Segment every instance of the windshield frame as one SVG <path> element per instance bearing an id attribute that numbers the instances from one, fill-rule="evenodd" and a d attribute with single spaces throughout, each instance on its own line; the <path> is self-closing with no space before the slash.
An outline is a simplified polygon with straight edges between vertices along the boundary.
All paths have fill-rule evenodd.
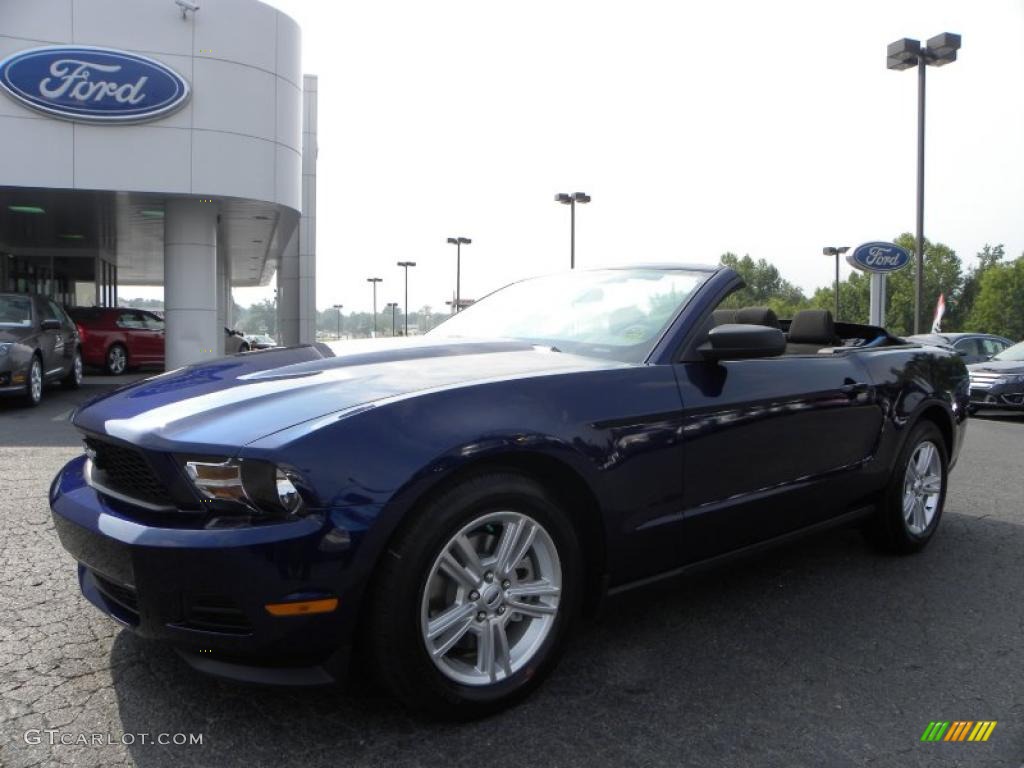
<path id="1" fill-rule="evenodd" d="M 718 270 L 706 265 L 676 264 L 639 264 L 637 265 L 600 267 L 572 272 L 563 271 L 538 275 L 514 281 L 486 294 L 463 312 L 508 288 L 530 282 L 580 273 L 643 272 L 685 273 L 695 278 L 694 286 L 666 318 L 664 324 L 650 337 L 632 345 L 595 344 L 564 339 L 507 336 L 503 337 L 460 335 L 447 336 L 442 330 L 462 312 L 453 314 L 423 335 L 427 337 L 459 339 L 489 339 L 500 338 L 550 348 L 559 352 L 629 364 L 648 364 L 666 338 L 673 330 L 680 316 Z"/>

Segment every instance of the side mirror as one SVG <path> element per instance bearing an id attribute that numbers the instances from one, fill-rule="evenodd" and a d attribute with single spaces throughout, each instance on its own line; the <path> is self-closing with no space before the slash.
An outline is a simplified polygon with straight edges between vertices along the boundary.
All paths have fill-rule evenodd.
<path id="1" fill-rule="evenodd" d="M 786 340 L 782 330 L 766 326 L 737 324 L 724 324 L 714 328 L 709 332 L 708 341 L 698 349 L 707 360 L 745 359 L 779 356 L 785 352 Z"/>
<path id="2" fill-rule="evenodd" d="M 41 321 L 40 327 L 42 331 L 47 331 L 60 330 L 62 326 L 60 321 L 55 319 L 45 319 Z"/>
<path id="3" fill-rule="evenodd" d="M 969 355 L 968 351 L 963 349 L 958 349 L 960 350 L 956 350 L 957 354 L 962 357 L 966 357 Z"/>

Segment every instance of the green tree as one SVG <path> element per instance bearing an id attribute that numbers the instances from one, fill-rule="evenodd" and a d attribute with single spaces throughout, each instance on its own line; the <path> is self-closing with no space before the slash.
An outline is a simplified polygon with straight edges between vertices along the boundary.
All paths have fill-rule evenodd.
<path id="1" fill-rule="evenodd" d="M 1016 341 L 1024 338 L 1024 273 L 1024 254 L 1009 264 L 993 263 L 986 268 L 980 277 L 978 293 L 968 317 L 969 327 L 974 331 L 998 334 Z"/>
<path id="2" fill-rule="evenodd" d="M 965 277 L 958 301 L 953 307 L 946 309 L 949 313 L 949 328 L 954 328 L 960 330 L 974 330 L 969 321 L 970 315 L 980 289 L 981 278 L 988 269 L 1001 263 L 1005 255 L 1005 250 L 1002 244 L 992 246 L 985 244 L 983 248 L 977 255 L 978 263 L 968 271 Z"/>
<path id="3" fill-rule="evenodd" d="M 924 281 L 921 314 L 921 333 L 930 331 L 932 318 L 939 295 L 944 293 L 947 306 L 955 305 L 959 299 L 963 284 L 962 264 L 955 251 L 942 243 L 932 243 L 926 239 L 924 243 Z M 887 296 L 886 325 L 888 330 L 899 335 L 913 334 L 913 321 L 916 265 L 910 267 L 889 275 L 887 283 Z M 915 237 L 909 233 L 903 233 L 894 242 L 913 253 L 915 249 Z M 951 323 L 943 321 L 943 330 L 955 330 Z"/>
<path id="4" fill-rule="evenodd" d="M 858 270 L 851 273 L 847 280 L 841 281 L 840 286 L 840 304 L 838 320 L 845 322 L 867 324 L 869 320 L 870 301 L 869 276 L 865 273 Z M 833 284 L 817 289 L 811 298 L 810 304 L 813 308 L 826 309 L 835 312 L 835 288 Z"/>
<path id="5" fill-rule="evenodd" d="M 728 297 L 722 307 L 737 308 L 751 306 L 768 306 L 781 318 L 791 318 L 796 311 L 811 306 L 806 297 L 799 288 L 783 278 L 777 268 L 761 258 L 755 262 L 748 254 L 741 258 L 729 251 L 721 256 L 721 263 L 734 269 L 743 279 L 746 286 Z"/>

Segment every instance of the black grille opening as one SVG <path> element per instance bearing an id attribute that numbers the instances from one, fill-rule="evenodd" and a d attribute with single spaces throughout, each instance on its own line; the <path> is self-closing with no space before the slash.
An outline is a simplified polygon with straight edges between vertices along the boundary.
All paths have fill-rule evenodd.
<path id="1" fill-rule="evenodd" d="M 133 448 L 114 444 L 90 437 L 85 439 L 86 446 L 94 453 L 93 461 L 94 467 L 102 474 L 98 481 L 112 490 L 154 504 L 167 505 L 171 500 L 167 488 L 154 472 L 140 451 Z"/>
<path id="2" fill-rule="evenodd" d="M 132 618 L 138 620 L 138 601 L 137 594 L 134 588 L 113 582 L 93 571 L 91 573 L 97 588 L 105 600 L 130 613 Z"/>
<path id="3" fill-rule="evenodd" d="M 233 601 L 228 598 L 216 596 L 204 596 L 196 599 L 186 606 L 185 619 L 180 626 L 195 630 L 231 634 L 251 634 L 252 626 L 245 613 Z"/>

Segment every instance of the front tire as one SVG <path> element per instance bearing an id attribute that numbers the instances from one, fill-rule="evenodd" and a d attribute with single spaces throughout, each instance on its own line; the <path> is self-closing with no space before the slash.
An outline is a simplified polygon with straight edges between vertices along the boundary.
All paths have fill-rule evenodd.
<path id="1" fill-rule="evenodd" d="M 886 551 L 904 554 L 920 551 L 929 543 L 940 523 L 945 501 L 948 475 L 948 459 L 944 439 L 937 425 L 928 419 L 915 425 L 900 453 L 892 476 L 874 518 L 869 524 L 868 533 L 872 541 Z"/>
<path id="2" fill-rule="evenodd" d="M 464 720 L 488 716 L 528 696 L 555 666 L 582 603 L 582 562 L 579 544 L 569 518 L 537 482 L 513 471 L 495 471 L 469 478 L 423 506 L 393 540 L 383 558 L 372 588 L 367 643 L 383 682 L 407 706 L 438 718 Z"/>
<path id="3" fill-rule="evenodd" d="M 106 369 L 108 374 L 116 376 L 121 375 L 126 371 L 128 364 L 128 356 L 126 348 L 120 344 L 113 344 L 108 350 L 106 356 Z"/>
<path id="4" fill-rule="evenodd" d="M 28 406 L 33 407 L 37 406 L 41 403 L 43 390 L 43 371 L 41 358 L 37 354 L 32 357 L 30 364 L 26 382 L 26 389 L 24 397 L 24 401 Z"/>

